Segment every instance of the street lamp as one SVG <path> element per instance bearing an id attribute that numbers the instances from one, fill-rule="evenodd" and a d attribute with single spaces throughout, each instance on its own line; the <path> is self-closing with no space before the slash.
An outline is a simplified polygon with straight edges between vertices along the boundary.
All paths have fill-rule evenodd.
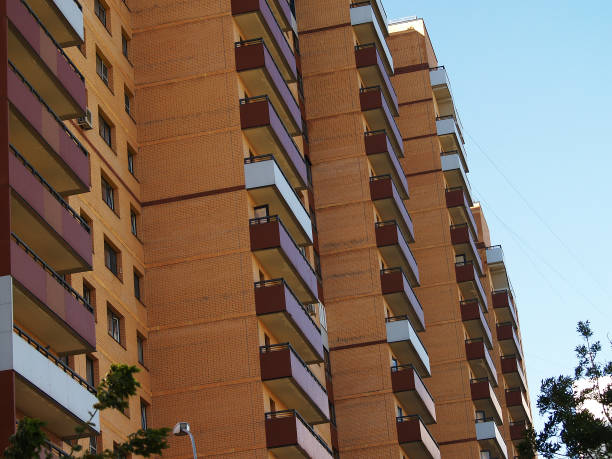
<path id="1" fill-rule="evenodd" d="M 196 447 L 195 443 L 194 438 L 191 432 L 189 423 L 185 422 L 178 422 L 173 429 L 173 435 L 178 436 L 183 436 L 187 435 L 190 437 L 193 453 L 193 459 L 197 459 Z"/>

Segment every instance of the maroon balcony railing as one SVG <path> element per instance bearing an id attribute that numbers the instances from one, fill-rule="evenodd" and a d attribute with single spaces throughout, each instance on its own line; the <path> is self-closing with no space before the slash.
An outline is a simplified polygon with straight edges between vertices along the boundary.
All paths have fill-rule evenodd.
<path id="1" fill-rule="evenodd" d="M 292 136 L 300 134 L 302 127 L 302 118 L 299 106 L 270 53 L 262 37 L 250 40 L 242 41 L 235 43 L 235 50 L 236 70 L 240 73 L 242 78 L 251 91 L 255 91 L 261 94 L 271 90 L 275 96 L 273 102 L 283 113 L 283 118 Z"/>
<path id="2" fill-rule="evenodd" d="M 373 86 L 360 89 L 360 103 L 362 112 L 365 114 L 371 127 L 375 130 L 380 129 L 384 125 L 391 134 L 391 140 L 397 150 L 402 153 L 398 156 L 403 156 L 404 152 L 403 141 L 399 129 L 384 97 L 380 86 Z M 368 116 L 368 112 L 373 112 L 380 111 L 379 115 Z"/>
<path id="3" fill-rule="evenodd" d="M 496 327 L 497 331 L 497 339 L 500 344 L 502 354 L 506 355 L 515 354 L 522 361 L 522 350 L 513 322 L 506 322 L 504 323 L 498 323 Z"/>
<path id="4" fill-rule="evenodd" d="M 478 298 L 482 306 L 484 311 L 488 311 L 488 301 L 475 267 L 472 262 L 459 262 L 455 264 L 455 269 L 456 279 L 463 294 L 464 298 Z"/>
<path id="5" fill-rule="evenodd" d="M 440 455 L 439 446 L 422 420 L 418 415 L 412 415 L 408 416 L 396 417 L 396 424 L 398 440 L 405 452 L 410 456 L 426 458 L 439 459 Z"/>
<path id="6" fill-rule="evenodd" d="M 497 424 L 500 425 L 503 423 L 503 419 L 501 407 L 494 391 L 488 377 L 470 379 L 470 387 L 471 397 L 477 410 L 485 412 L 487 416 L 492 415 L 495 419 Z"/>
<path id="7" fill-rule="evenodd" d="M 529 420 L 531 416 L 529 408 L 522 390 L 520 387 L 506 389 L 505 392 L 506 406 L 507 406 L 511 417 L 514 421 L 525 420 Z"/>
<path id="8" fill-rule="evenodd" d="M 403 234 L 407 235 L 410 240 L 414 240 L 414 232 L 413 223 L 396 188 L 390 175 L 382 175 L 378 176 L 370 177 L 370 195 L 383 219 L 388 220 L 395 220 L 401 227 Z"/>
<path id="9" fill-rule="evenodd" d="M 520 387 L 524 390 L 527 390 L 526 379 L 519 361 L 516 355 L 503 355 L 500 359 L 502 373 L 506 382 L 506 386 L 511 387 Z"/>
<path id="10" fill-rule="evenodd" d="M 379 130 L 375 131 L 368 131 L 364 133 L 364 138 L 366 153 L 375 170 L 379 175 L 390 174 L 393 178 L 399 193 L 402 199 L 409 199 L 409 189 L 405 174 L 399 161 L 397 155 L 390 142 L 386 130 Z"/>
<path id="11" fill-rule="evenodd" d="M 375 222 L 375 231 L 377 246 L 389 266 L 401 266 L 404 272 L 409 278 L 411 285 L 420 286 L 420 280 L 417 263 L 399 226 L 395 220 L 380 222 Z"/>
<path id="12" fill-rule="evenodd" d="M 361 70 L 367 69 L 367 73 L 362 73 L 362 78 L 368 86 L 380 85 L 388 95 L 389 105 L 395 117 L 399 114 L 398 99 L 392 84 L 375 43 L 369 43 L 355 46 L 355 55 L 357 68 Z"/>
<path id="13" fill-rule="evenodd" d="M 285 405 L 298 408 L 300 412 L 309 423 L 314 424 L 329 422 L 329 406 L 327 393 L 325 388 L 310 370 L 307 365 L 295 351 L 291 345 L 287 343 L 265 346 L 260 346 L 260 363 L 262 379 Z"/>
<path id="14" fill-rule="evenodd" d="M 501 321 L 506 322 L 512 322 L 516 326 L 518 326 L 518 322 L 514 303 L 513 302 L 510 290 L 506 289 L 496 290 L 492 292 L 492 301 L 496 314 Z"/>
<path id="15" fill-rule="evenodd" d="M 381 288 L 382 292 L 394 313 L 399 316 L 405 313 L 416 331 L 423 331 L 425 328 L 424 311 L 420 303 L 401 268 L 391 268 L 389 269 L 382 269 L 380 272 Z"/>
<path id="16" fill-rule="evenodd" d="M 284 279 L 277 279 L 255 282 L 255 301 L 257 314 L 267 327 L 272 330 L 276 337 L 281 341 L 289 341 L 307 363 L 317 363 L 323 361 L 323 346 L 320 329 L 299 301 Z"/>
<path id="17" fill-rule="evenodd" d="M 466 191 L 461 187 L 447 188 L 445 193 L 447 209 L 448 208 L 455 224 L 464 223 L 468 223 L 476 239 L 478 236 L 478 229 L 469 204 Z"/>
<path id="18" fill-rule="evenodd" d="M 312 458 L 331 459 L 333 455 L 332 451 L 326 443 L 302 417 L 296 410 L 286 410 L 267 413 L 265 414 L 265 424 L 267 448 L 272 450 L 281 448 L 291 454 L 291 451 L 297 457 L 303 456 Z"/>
<path id="19" fill-rule="evenodd" d="M 393 391 L 405 407 L 408 407 L 421 417 L 425 423 L 431 424 L 436 422 L 435 403 L 433 397 L 421 379 L 413 365 L 408 364 L 391 367 L 391 378 Z"/>
<path id="20" fill-rule="evenodd" d="M 527 425 L 525 421 L 516 421 L 514 422 L 510 422 L 509 427 L 511 440 L 518 443 L 525 439 L 527 431 Z"/>
<path id="21" fill-rule="evenodd" d="M 497 387 L 498 383 L 497 371 L 489 353 L 482 339 L 469 339 L 465 341 L 466 357 L 473 371 L 477 378 L 488 377 L 491 383 L 495 387 Z"/>
<path id="22" fill-rule="evenodd" d="M 251 250 L 255 252 L 267 250 L 277 250 L 283 259 L 275 259 L 266 264 L 266 269 L 276 278 L 283 278 L 288 281 L 299 300 L 306 304 L 310 304 L 318 301 L 318 279 L 312 267 L 289 234 L 278 216 L 269 216 L 249 220 L 250 232 Z"/>
<path id="23" fill-rule="evenodd" d="M 493 342 L 490 328 L 477 299 L 472 299 L 460 302 L 461 315 L 464 326 L 470 339 L 479 338 L 483 339 L 488 349 L 493 349 Z"/>
<path id="24" fill-rule="evenodd" d="M 462 224 L 454 225 L 450 226 L 451 240 L 452 244 L 459 247 L 459 250 L 469 249 L 472 261 L 474 261 L 476 267 L 479 275 L 481 278 L 484 274 L 482 262 L 480 255 L 473 238 L 472 233 L 469 229 L 468 225 L 466 223 Z"/>

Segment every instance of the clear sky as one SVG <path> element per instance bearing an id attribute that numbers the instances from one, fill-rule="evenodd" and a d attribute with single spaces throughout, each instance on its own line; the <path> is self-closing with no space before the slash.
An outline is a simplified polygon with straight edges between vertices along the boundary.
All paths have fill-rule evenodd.
<path id="1" fill-rule="evenodd" d="M 507 268 L 516 293 L 533 408 L 536 416 L 535 402 L 542 378 L 572 372 L 575 361 L 573 349 L 579 341 L 575 331 L 578 320 L 590 320 L 597 336 L 606 342 L 606 333 L 612 338 L 612 186 L 612 149 L 610 144 L 612 129 L 612 2 L 605 0 L 574 1 L 552 0 L 501 2 L 466 0 L 382 0 L 390 20 L 413 15 L 424 18 L 440 64 L 446 66 L 464 128 L 471 182 L 475 199 L 481 202 L 491 230 L 492 244 L 503 244 Z"/>

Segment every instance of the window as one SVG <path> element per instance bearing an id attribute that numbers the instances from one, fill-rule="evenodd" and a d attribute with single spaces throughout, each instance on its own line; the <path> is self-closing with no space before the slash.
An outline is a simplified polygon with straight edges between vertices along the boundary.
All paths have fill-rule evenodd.
<path id="1" fill-rule="evenodd" d="M 142 277 L 138 272 L 134 271 L 133 275 L 134 289 L 134 296 L 139 300 L 141 300 L 141 277 Z"/>
<path id="2" fill-rule="evenodd" d="M 142 365 L 144 366 L 145 339 L 139 333 L 137 336 L 137 346 L 138 362 Z"/>
<path id="3" fill-rule="evenodd" d="M 135 210 L 131 209 L 130 210 L 130 220 L 131 232 L 134 236 L 138 236 L 138 215 Z"/>
<path id="4" fill-rule="evenodd" d="M 95 315 L 96 308 L 95 305 L 95 290 L 87 281 L 83 280 L 83 299 L 93 308 L 94 312 L 94 317 Z"/>
<path id="5" fill-rule="evenodd" d="M 93 222 L 91 218 L 81 209 L 80 214 L 80 216 L 87 225 L 89 226 L 92 243 L 92 252 L 95 252 L 94 236 L 93 232 L 94 228 L 93 227 Z"/>
<path id="6" fill-rule="evenodd" d="M 121 334 L 121 324 L 122 320 L 120 316 L 113 310 L 109 307 L 107 310 L 108 330 L 109 335 L 117 342 L 120 344 L 122 343 Z"/>
<path id="7" fill-rule="evenodd" d="M 93 454 L 97 454 L 98 446 L 97 436 L 92 436 L 90 437 L 89 438 L 89 453 Z"/>
<path id="8" fill-rule="evenodd" d="M 404 417 L 403 416 L 403 411 L 402 407 L 398 406 L 396 408 L 397 413 L 397 417 L 400 418 Z"/>
<path id="9" fill-rule="evenodd" d="M 113 186 L 102 176 L 101 181 L 102 195 L 103 201 L 107 204 L 109 208 L 115 211 L 115 190 Z"/>
<path id="10" fill-rule="evenodd" d="M 261 218 L 269 216 L 269 206 L 267 205 L 263 205 L 254 208 L 254 214 L 255 218 Z"/>
<path id="11" fill-rule="evenodd" d="M 464 265 L 466 262 L 466 258 L 465 254 L 460 254 L 455 256 L 455 263 L 457 264 Z"/>
<path id="12" fill-rule="evenodd" d="M 106 119 L 99 113 L 99 134 L 108 146 L 112 148 L 112 127 Z"/>
<path id="13" fill-rule="evenodd" d="M 398 360 L 394 357 L 391 357 L 391 367 L 397 367 L 399 364 Z"/>
<path id="14" fill-rule="evenodd" d="M 276 412 L 276 403 L 271 397 L 269 400 L 270 408 L 270 412 Z"/>
<path id="15" fill-rule="evenodd" d="M 475 414 L 476 420 L 481 421 L 485 419 L 485 411 L 477 410 Z"/>
<path id="16" fill-rule="evenodd" d="M 96 15 L 102 24 L 106 27 L 107 27 L 107 11 L 106 7 L 102 4 L 100 0 L 94 0 L 94 10 Z"/>
<path id="17" fill-rule="evenodd" d="M 99 76 L 105 84 L 105 85 L 109 86 L 109 66 L 99 54 L 96 54 L 96 71 Z"/>
<path id="18" fill-rule="evenodd" d="M 89 385 L 93 387 L 95 387 L 95 362 L 93 358 L 89 356 L 86 356 L 86 380 Z"/>
<path id="19" fill-rule="evenodd" d="M 104 246 L 104 253 L 105 265 L 111 272 L 117 276 L 119 275 L 118 264 L 118 253 L 109 243 L 105 241 Z"/>
<path id="20" fill-rule="evenodd" d="M 124 31 L 122 34 L 122 52 L 125 57 L 129 59 L 129 44 L 130 40 Z"/>
<path id="21" fill-rule="evenodd" d="M 130 146 L 128 146 L 127 155 L 128 168 L 129 172 L 133 175 L 135 174 L 135 163 L 134 165 L 135 159 L 135 154 L 133 150 Z"/>
<path id="22" fill-rule="evenodd" d="M 133 94 L 126 88 L 124 88 L 124 101 L 125 109 L 126 113 L 132 117 L 133 115 L 132 110 L 133 112 Z"/>
<path id="23" fill-rule="evenodd" d="M 148 423 L 147 414 L 148 406 L 146 402 L 145 402 L 141 399 L 140 403 L 141 423 L 141 427 L 143 430 L 147 430 Z"/>

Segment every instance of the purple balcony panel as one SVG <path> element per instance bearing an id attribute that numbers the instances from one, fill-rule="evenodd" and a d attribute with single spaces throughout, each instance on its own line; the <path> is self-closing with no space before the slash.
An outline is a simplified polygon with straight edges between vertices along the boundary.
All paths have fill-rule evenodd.
<path id="1" fill-rule="evenodd" d="M 361 110 L 366 113 L 366 117 L 373 130 L 378 130 L 381 123 L 373 118 L 375 117 L 368 117 L 367 112 L 375 110 L 381 110 L 384 118 L 384 123 L 391 133 L 391 140 L 399 153 L 398 156 L 403 156 L 404 154 L 403 141 L 398 127 L 393 117 L 380 87 L 372 87 L 368 88 L 362 88 L 360 91 L 360 100 Z"/>
<path id="2" fill-rule="evenodd" d="M 405 174 L 401 165 L 385 131 L 375 131 L 367 132 L 364 137 L 366 150 L 366 154 L 374 164 L 375 170 L 378 171 L 381 167 L 389 170 L 382 173 L 376 172 L 380 175 L 390 173 L 395 181 L 402 199 L 409 199 L 409 189 Z"/>
<path id="3" fill-rule="evenodd" d="M 462 215 L 462 219 L 465 220 L 465 223 L 469 223 L 470 227 L 474 234 L 474 238 L 478 238 L 478 229 L 468 201 L 466 192 L 461 186 L 456 188 L 451 188 L 446 190 L 446 207 L 452 210 L 456 208 L 461 209 Z M 455 219 L 455 215 L 451 212 L 451 213 Z"/>
<path id="4" fill-rule="evenodd" d="M 12 239 L 10 251 L 11 267 L 11 274 L 15 281 L 19 283 L 37 303 L 42 304 L 60 324 L 69 329 L 71 334 L 75 335 L 89 351 L 94 350 L 96 345 L 94 316 L 91 310 L 71 292 L 62 285 L 31 256 Z"/>
<path id="5" fill-rule="evenodd" d="M 482 261 L 471 232 L 467 224 L 453 225 L 450 230 L 451 234 L 451 241 L 453 245 L 463 245 L 470 248 L 472 258 L 475 262 L 476 267 L 480 276 L 484 276 Z"/>
<path id="6" fill-rule="evenodd" d="M 503 289 L 505 290 L 497 290 L 492 293 L 492 298 L 493 306 L 500 319 L 505 322 L 507 321 L 511 322 L 516 326 L 518 326 L 518 322 L 516 314 L 515 306 L 513 302 L 510 290 Z"/>
<path id="7" fill-rule="evenodd" d="M 370 192 L 372 201 L 376 204 L 379 200 L 382 204 L 377 207 L 384 220 L 396 220 L 400 226 L 403 232 L 410 240 L 414 240 L 414 234 L 413 223 L 395 186 L 390 176 L 378 176 L 376 177 L 370 177 Z M 388 201 L 392 203 L 392 209 L 387 205 Z"/>
<path id="8" fill-rule="evenodd" d="M 461 263 L 456 263 L 455 267 L 456 279 L 465 298 L 473 298 L 478 297 L 485 312 L 488 311 L 488 302 L 486 294 L 484 292 L 480 279 L 472 262 L 465 262 Z"/>
<path id="9" fill-rule="evenodd" d="M 377 78 L 380 82 L 380 85 L 385 88 L 386 91 L 390 100 L 389 102 L 395 116 L 399 115 L 399 109 L 397 96 L 395 91 L 379 53 L 378 49 L 375 44 L 357 46 L 355 52 L 356 63 L 358 69 L 372 67 L 376 68 Z M 366 81 L 367 86 L 371 86 L 379 84 L 378 82 L 372 82 Z"/>
<path id="10" fill-rule="evenodd" d="M 417 263 L 403 235 L 399 226 L 395 221 L 389 221 L 385 222 L 377 222 L 375 225 L 375 231 L 377 246 L 384 258 L 389 260 L 388 266 L 401 266 L 405 273 L 411 281 L 411 285 L 420 286 L 420 281 L 419 272 Z M 396 252 L 402 255 L 396 257 Z"/>
<path id="11" fill-rule="evenodd" d="M 397 418 L 397 431 L 398 441 L 406 453 L 411 457 L 435 459 L 440 459 L 441 457 L 439 446 L 419 416 L 403 416 Z"/>
<path id="12" fill-rule="evenodd" d="M 320 459 L 333 459 L 333 454 L 328 445 L 324 442 L 298 413 L 294 410 L 286 410 L 286 411 L 267 413 L 266 416 L 265 427 L 267 448 L 272 450 L 281 449 L 286 455 L 285 457 L 304 457 Z"/>
<path id="13" fill-rule="evenodd" d="M 431 424 L 436 422 L 435 404 L 433 398 L 415 369 L 412 365 L 404 365 L 402 366 L 396 366 L 391 368 L 391 378 L 393 391 L 403 405 L 409 407 L 414 410 L 413 413 L 419 415 L 425 423 Z"/>
<path id="14" fill-rule="evenodd" d="M 515 330 L 514 325 L 510 322 L 507 323 L 497 324 L 497 339 L 499 342 L 502 349 L 502 353 L 505 355 L 516 354 L 521 361 L 523 357 L 521 345 Z"/>
<path id="15" fill-rule="evenodd" d="M 488 349 L 493 349 L 493 343 L 491 331 L 481 308 L 477 300 L 465 300 L 467 301 L 462 301 L 460 306 L 462 321 L 470 339 L 478 338 L 482 338 L 484 339 Z"/>
<path id="16" fill-rule="evenodd" d="M 380 275 L 382 292 L 385 296 L 395 315 L 407 314 L 411 323 L 416 331 L 423 331 L 425 327 L 424 313 L 422 307 L 404 274 L 400 269 L 382 269 Z"/>

